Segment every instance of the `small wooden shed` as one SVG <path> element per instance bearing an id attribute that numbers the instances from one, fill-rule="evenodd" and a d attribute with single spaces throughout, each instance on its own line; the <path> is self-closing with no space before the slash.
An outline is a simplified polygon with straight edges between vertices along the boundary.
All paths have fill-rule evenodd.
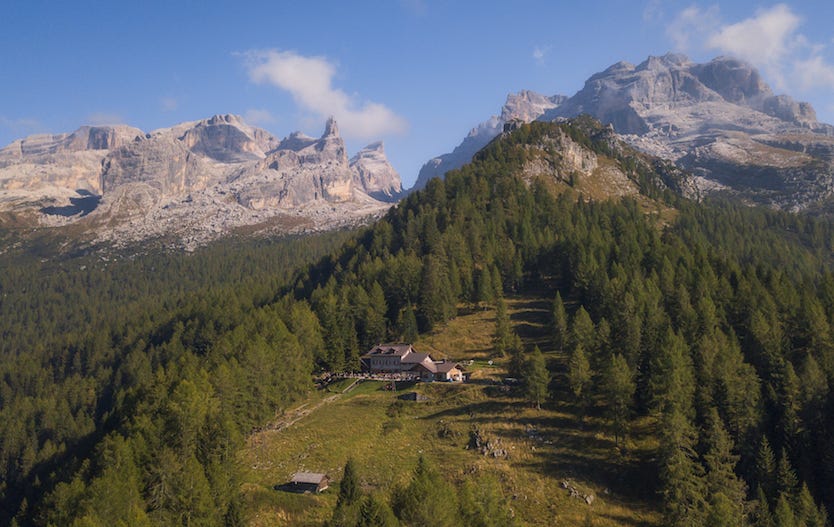
<path id="1" fill-rule="evenodd" d="M 294 474 L 289 486 L 294 492 L 305 493 L 305 492 L 316 493 L 322 492 L 329 487 L 330 478 L 326 474 L 320 473 L 302 472 L 298 472 Z"/>

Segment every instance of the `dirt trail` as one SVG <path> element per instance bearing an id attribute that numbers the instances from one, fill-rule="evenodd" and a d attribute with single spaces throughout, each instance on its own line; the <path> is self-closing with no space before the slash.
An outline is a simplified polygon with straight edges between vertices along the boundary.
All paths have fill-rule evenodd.
<path id="1" fill-rule="evenodd" d="M 340 393 L 333 394 L 326 397 L 314 404 L 305 403 L 289 411 L 281 416 L 273 422 L 264 427 L 261 431 L 270 431 L 279 432 L 289 428 L 308 415 L 322 406 L 331 403 L 352 390 L 352 389 L 364 379 L 356 379 Z"/>

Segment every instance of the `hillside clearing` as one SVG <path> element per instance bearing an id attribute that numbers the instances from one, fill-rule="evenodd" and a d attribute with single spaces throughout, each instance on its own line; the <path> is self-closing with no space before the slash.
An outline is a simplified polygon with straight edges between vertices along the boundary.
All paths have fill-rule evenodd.
<path id="1" fill-rule="evenodd" d="M 559 399 L 550 402 L 539 412 L 523 401 L 518 390 L 497 383 L 506 374 L 501 357 L 489 365 L 495 311 L 478 309 L 456 318 L 440 330 L 417 340 L 416 348 L 462 360 L 473 360 L 473 383 L 464 385 L 418 384 L 405 390 L 421 392 L 429 399 L 420 403 L 397 401 L 397 394 L 385 389 L 382 382 L 364 381 L 346 395 L 313 394 L 315 401 L 286 414 L 299 416 L 290 427 L 263 430 L 252 435 L 238 458 L 245 478 L 242 487 L 249 525 L 256 527 L 268 525 L 318 526 L 330 517 L 338 492 L 336 486 L 321 495 L 297 495 L 272 490 L 275 485 L 287 482 L 295 471 L 306 470 L 328 473 L 337 483 L 348 456 L 356 460 L 365 489 L 387 495 L 394 486 L 407 481 L 419 455 L 424 455 L 452 482 L 491 473 L 500 482 L 521 525 L 579 525 L 590 515 L 593 526 L 660 525 L 648 463 L 655 445 L 650 439 L 652 424 L 646 421 L 635 423 L 625 449 L 618 452 L 603 420 L 592 415 L 580 423 L 571 404 Z M 536 344 L 544 349 L 554 371 L 558 371 L 565 358 L 549 349 L 546 337 L 546 302 L 533 298 L 515 298 L 508 301 L 513 326 L 529 345 Z M 472 430 L 507 452 L 507 457 L 492 457 L 467 448 Z M 580 495 L 572 498 L 564 485 L 574 488 Z M 590 506 L 583 498 L 593 494 Z"/>

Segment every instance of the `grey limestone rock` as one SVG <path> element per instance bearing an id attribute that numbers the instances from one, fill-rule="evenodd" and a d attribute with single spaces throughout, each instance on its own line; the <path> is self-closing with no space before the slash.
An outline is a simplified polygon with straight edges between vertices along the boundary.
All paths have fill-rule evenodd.
<path id="1" fill-rule="evenodd" d="M 350 161 L 350 166 L 353 172 L 353 182 L 355 186 L 374 198 L 384 201 L 394 201 L 402 194 L 402 185 L 400 175 L 389 162 L 385 154 L 383 142 L 375 142 L 360 150 Z"/>

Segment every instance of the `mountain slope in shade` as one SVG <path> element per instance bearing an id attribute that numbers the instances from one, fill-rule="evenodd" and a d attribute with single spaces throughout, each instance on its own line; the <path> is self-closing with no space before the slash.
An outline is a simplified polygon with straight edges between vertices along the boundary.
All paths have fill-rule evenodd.
<path id="1" fill-rule="evenodd" d="M 429 180 L 435 177 L 442 177 L 447 171 L 458 168 L 471 161 L 473 155 L 484 147 L 493 139 L 502 132 L 505 124 L 516 120 L 526 122 L 535 120 L 547 111 L 557 107 L 567 98 L 559 95 L 549 97 L 527 90 L 514 94 L 509 94 L 500 116 L 492 116 L 471 130 L 460 145 L 455 148 L 452 152 L 441 155 L 428 161 L 421 169 L 414 185 L 411 190 L 418 190 L 424 187 Z"/>
<path id="2" fill-rule="evenodd" d="M 172 237 L 192 246 L 240 229 L 292 232 L 351 224 L 382 212 L 389 204 L 370 195 L 391 200 L 401 189 L 400 177 L 387 160 L 380 143 L 369 146 L 349 162 L 336 122 L 330 119 L 321 138 L 313 138 L 296 131 L 282 141 L 232 115 L 217 115 L 209 119 L 185 123 L 147 133 L 131 127 L 84 127 L 70 135 L 38 136 L 17 141 L 0 151 L 0 209 L 35 218 L 39 223 L 54 226 L 74 224 L 91 237 L 100 240 L 128 242 L 157 237 Z"/>

